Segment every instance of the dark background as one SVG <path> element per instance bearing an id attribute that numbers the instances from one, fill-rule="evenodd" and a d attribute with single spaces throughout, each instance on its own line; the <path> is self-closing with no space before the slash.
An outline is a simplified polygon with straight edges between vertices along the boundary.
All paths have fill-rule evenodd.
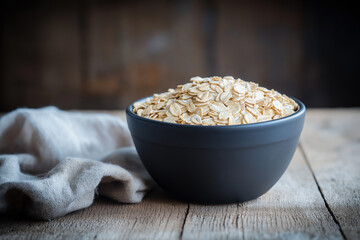
<path id="1" fill-rule="evenodd" d="M 360 78 L 359 54 L 360 50 L 359 3 L 319 1 L 157 1 L 19 1 L 1 1 L 1 52 L 0 111 L 4 112 L 20 107 L 38 107 L 48 105 L 55 105 L 65 109 L 122 109 L 134 100 L 188 81 L 191 76 L 230 75 L 258 83 L 303 100 L 308 107 L 343 107 L 360 106 L 358 82 Z"/>

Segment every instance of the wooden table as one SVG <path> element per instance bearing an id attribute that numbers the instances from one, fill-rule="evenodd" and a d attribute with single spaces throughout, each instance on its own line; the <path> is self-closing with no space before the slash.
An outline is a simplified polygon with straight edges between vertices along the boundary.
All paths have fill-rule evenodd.
<path id="1" fill-rule="evenodd" d="M 360 239 L 360 109 L 343 109 L 329 110 L 318 110 L 308 110 L 306 121 L 300 144 L 288 169 L 276 185 L 267 193 L 258 199 L 241 204 L 219 205 L 201 205 L 184 203 L 173 199 L 161 190 L 157 189 L 148 194 L 141 204 L 121 204 L 108 199 L 98 198 L 91 207 L 70 214 L 66 216 L 49 222 L 33 221 L 18 217 L 0 216 L 0 239 L 53 239 L 57 238 L 78 239 L 240 239 Z M 116 115 L 123 115 L 118 112 L 111 112 Z"/>

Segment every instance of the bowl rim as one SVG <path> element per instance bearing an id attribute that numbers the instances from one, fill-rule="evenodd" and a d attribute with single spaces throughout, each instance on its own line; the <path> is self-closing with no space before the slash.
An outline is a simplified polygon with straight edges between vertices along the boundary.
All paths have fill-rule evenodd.
<path id="1" fill-rule="evenodd" d="M 212 126 L 196 125 L 184 124 L 172 123 L 164 122 L 146 118 L 139 116 L 132 111 L 133 107 L 133 104 L 140 101 L 144 101 L 148 98 L 154 97 L 152 96 L 148 96 L 135 101 L 128 105 L 126 109 L 126 114 L 127 116 L 147 123 L 171 127 L 190 128 L 196 128 L 219 129 L 245 129 L 257 127 L 262 127 L 275 125 L 290 121 L 294 119 L 298 118 L 305 114 L 306 110 L 305 104 L 296 98 L 289 96 L 292 99 L 299 105 L 299 109 L 294 113 L 288 116 L 268 121 L 254 123 L 234 125 L 218 125 Z"/>

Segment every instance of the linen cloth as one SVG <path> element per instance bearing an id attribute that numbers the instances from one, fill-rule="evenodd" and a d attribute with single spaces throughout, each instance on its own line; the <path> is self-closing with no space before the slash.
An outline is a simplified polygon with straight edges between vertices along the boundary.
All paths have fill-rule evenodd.
<path id="1" fill-rule="evenodd" d="M 62 216 L 70 212 L 90 206 L 93 202 L 96 193 L 124 203 L 136 203 L 141 201 L 144 195 L 155 185 L 142 164 L 133 146 L 130 134 L 125 123 L 119 118 L 105 114 L 81 113 L 61 111 L 55 107 L 47 107 L 39 109 L 18 109 L 0 118 L 0 213 L 16 213 L 25 214 L 34 218 L 47 220 Z"/>

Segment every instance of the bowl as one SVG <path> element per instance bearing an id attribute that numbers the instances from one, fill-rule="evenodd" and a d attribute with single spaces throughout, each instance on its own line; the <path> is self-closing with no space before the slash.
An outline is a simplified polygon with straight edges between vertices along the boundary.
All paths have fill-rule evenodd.
<path id="1" fill-rule="evenodd" d="M 296 150 L 303 127 L 306 108 L 302 102 L 293 98 L 300 106 L 296 113 L 286 117 L 270 121 L 243 125 L 219 126 L 203 126 L 176 124 L 157 121 L 141 117 L 132 112 L 133 104 L 129 105 L 126 110 L 126 115 L 129 129 L 136 149 L 145 167 L 158 185 L 166 192 L 183 201 L 207 204 L 219 204 L 243 202 L 257 198 L 267 192 L 280 178 L 287 168 Z"/>

